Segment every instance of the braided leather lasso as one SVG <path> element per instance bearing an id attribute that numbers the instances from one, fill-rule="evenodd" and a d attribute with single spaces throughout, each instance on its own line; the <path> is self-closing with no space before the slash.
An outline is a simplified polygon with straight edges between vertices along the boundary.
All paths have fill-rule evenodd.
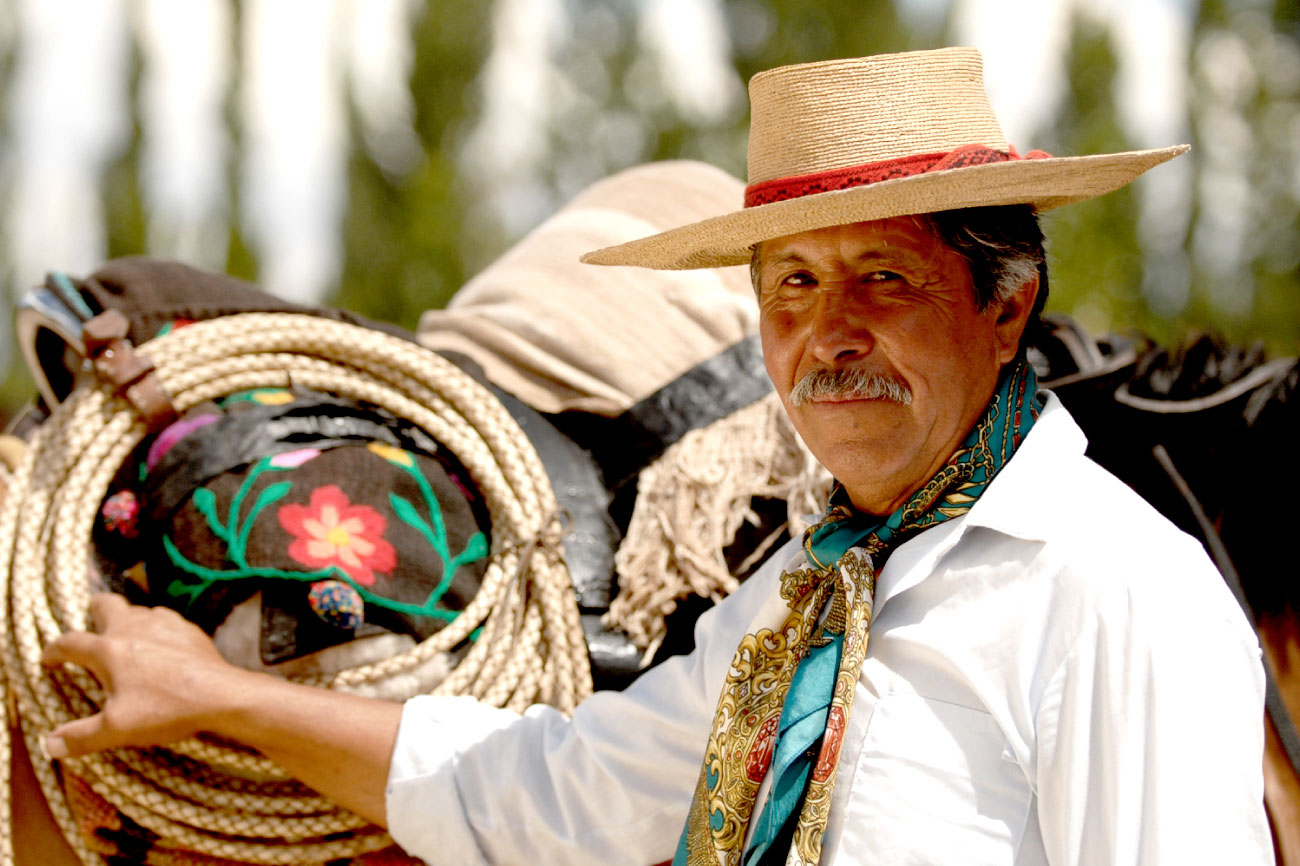
<path id="1" fill-rule="evenodd" d="M 480 631 L 472 649 L 437 689 L 520 710 L 538 701 L 569 711 L 591 692 L 590 673 L 578 611 L 562 554 L 560 522 L 552 489 L 536 453 L 517 424 L 494 397 L 466 373 L 425 348 L 373 330 L 307 315 L 251 313 L 198 322 L 140 346 L 178 414 L 204 401 L 254 388 L 300 386 L 373 403 L 419 426 L 458 456 L 486 500 L 492 524 L 492 555 L 481 590 L 453 622 L 409 652 L 311 681 L 320 687 L 364 690 L 368 684 L 402 682 L 407 673 Z M 59 724 L 97 712 L 105 696 L 93 678 L 79 670 L 49 672 L 39 665 L 43 649 L 62 632 L 87 628 L 88 550 L 95 514 L 114 474 L 148 431 L 137 409 L 112 383 L 89 383 L 76 389 L 39 430 L 9 482 L 0 512 L 0 638 L 4 654 L 4 688 L 10 724 L 20 726 L 51 810 L 76 852 L 87 864 L 101 862 L 78 831 L 53 762 L 42 757 L 38 739 Z M 281 769 L 255 752 L 205 739 L 192 739 L 168 749 L 120 750 L 63 762 L 63 767 L 124 815 L 170 843 L 206 855 L 250 863 L 322 863 L 390 846 L 388 835 L 288 778 Z M 13 863 L 7 760 L 0 789 L 0 865 Z M 6 727 L 0 755 L 10 751 Z"/>

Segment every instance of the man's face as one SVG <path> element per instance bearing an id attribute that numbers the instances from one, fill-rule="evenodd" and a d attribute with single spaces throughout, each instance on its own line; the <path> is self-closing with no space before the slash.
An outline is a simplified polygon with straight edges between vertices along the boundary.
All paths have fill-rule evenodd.
<path id="1" fill-rule="evenodd" d="M 932 477 L 978 420 L 992 394 L 1002 364 L 1014 357 L 1028 311 L 1023 296 L 977 311 L 967 262 L 917 220 L 904 217 L 803 232 L 764 242 L 759 251 L 760 330 L 767 370 L 798 432 L 814 454 L 845 487 L 856 507 L 877 514 L 888 514 Z M 845 392 L 846 377 L 859 376 L 853 390 Z M 1027 305 L 1031 307 L 1036 284 L 1029 284 Z"/>

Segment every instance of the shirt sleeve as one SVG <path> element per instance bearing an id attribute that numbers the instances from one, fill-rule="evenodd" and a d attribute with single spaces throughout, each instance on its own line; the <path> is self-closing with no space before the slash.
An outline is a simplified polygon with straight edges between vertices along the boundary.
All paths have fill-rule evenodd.
<path id="1" fill-rule="evenodd" d="M 1124 583 L 1102 600 L 1092 627 L 1083 632 L 1046 689 L 1038 714 L 1038 818 L 1049 861 L 1056 866 L 1209 863 L 1272 865 L 1271 837 L 1263 809 L 1262 768 L 1264 683 L 1258 641 L 1217 573 L 1189 538 L 1180 555 Z"/>
<path id="2" fill-rule="evenodd" d="M 669 859 L 674 852 L 696 782 L 718 695 L 738 642 L 776 582 L 787 555 L 777 554 L 733 595 L 701 616 L 696 628 L 696 650 L 691 655 L 672 658 L 645 674 L 624 692 L 599 692 L 583 703 L 569 719 L 548 706 L 534 706 L 521 716 L 479 704 L 470 698 L 426 697 L 413 699 L 405 706 L 390 768 L 387 792 L 389 833 L 406 852 L 434 864 L 475 864 L 523 862 L 644 866 Z"/>

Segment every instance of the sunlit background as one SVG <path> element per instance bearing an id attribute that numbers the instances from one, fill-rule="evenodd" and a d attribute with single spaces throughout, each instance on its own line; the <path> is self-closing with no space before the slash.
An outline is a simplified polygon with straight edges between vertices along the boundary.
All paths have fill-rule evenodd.
<path id="1" fill-rule="evenodd" d="M 109 257 L 144 252 L 246 277 L 289 299 L 334 304 L 413 327 L 420 310 L 444 304 L 460 284 L 581 188 L 612 171 L 647 160 L 683 156 L 707 160 L 743 177 L 747 78 L 760 69 L 791 62 L 956 44 L 983 49 L 989 88 L 1010 139 L 1022 152 L 1034 148 L 1065 155 L 1192 142 L 1193 154 L 1155 171 L 1133 188 L 1047 217 L 1055 309 L 1077 315 L 1091 331 L 1140 330 L 1169 345 L 1209 327 L 1238 342 L 1261 340 L 1276 354 L 1296 354 L 1300 340 L 1300 0 L 725 0 L 0 0 L 0 272 L 13 298 L 51 269 L 84 274 Z M 0 398 L 0 416 L 26 398 L 5 305 L 0 310 L 0 371 L 9 370 Z"/>

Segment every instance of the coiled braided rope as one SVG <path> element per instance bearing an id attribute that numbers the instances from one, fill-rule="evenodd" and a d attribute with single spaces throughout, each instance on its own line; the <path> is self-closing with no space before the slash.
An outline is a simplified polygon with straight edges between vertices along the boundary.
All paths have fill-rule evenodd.
<path id="1" fill-rule="evenodd" d="M 398 679 L 482 629 L 473 647 L 434 692 L 467 695 L 518 710 L 542 701 L 568 712 L 591 691 L 589 662 L 568 572 L 563 560 L 556 500 L 539 459 L 517 424 L 486 389 L 434 352 L 385 334 L 317 317 L 288 314 L 245 314 L 195 323 L 139 347 L 153 361 L 177 411 L 251 388 L 299 386 L 371 402 L 415 423 L 459 457 L 486 499 L 492 526 L 492 553 L 483 584 L 470 605 L 444 629 L 408 652 L 313 682 L 323 687 L 349 689 Z M 10 480 L 0 513 L 0 641 L 4 652 L 5 696 L 11 723 L 18 722 L 52 813 L 85 864 L 101 862 L 79 833 L 52 763 L 41 755 L 39 738 L 60 723 L 95 713 L 105 697 L 93 678 L 79 670 L 49 672 L 39 665 L 44 647 L 65 631 L 87 628 L 89 539 L 99 505 L 115 472 L 145 435 L 144 425 L 126 402 L 101 386 L 78 388 L 39 430 Z M 324 863 L 390 846 L 388 835 L 288 778 L 277 766 L 254 752 L 194 738 L 170 749 L 120 750 L 64 762 L 64 768 L 124 815 L 173 844 L 214 857 L 256 864 Z M 13 863 L 8 760 L 4 760 L 0 790 L 0 864 Z M 0 756 L 10 754 L 8 727 L 1 730 Z"/>

